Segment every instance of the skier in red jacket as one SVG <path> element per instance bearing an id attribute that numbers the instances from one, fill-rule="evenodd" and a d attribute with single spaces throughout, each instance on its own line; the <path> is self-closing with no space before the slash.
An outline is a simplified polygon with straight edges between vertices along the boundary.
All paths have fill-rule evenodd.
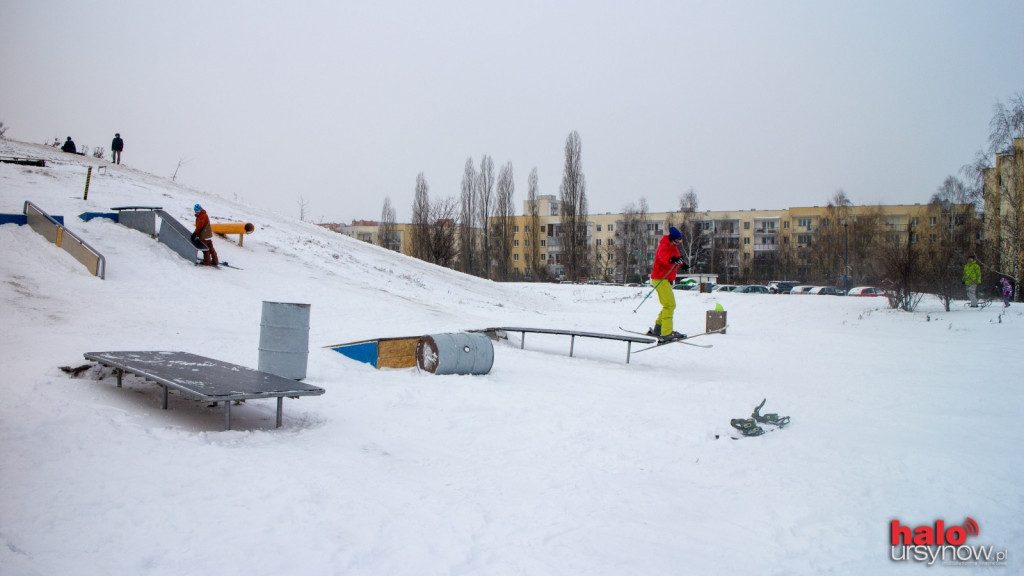
<path id="1" fill-rule="evenodd" d="M 675 227 L 670 227 L 668 234 L 662 237 L 656 251 L 651 276 L 651 280 L 658 295 L 662 308 L 656 320 L 654 327 L 648 331 L 649 335 L 657 337 L 662 342 L 685 339 L 686 335 L 673 330 L 673 318 L 676 305 L 673 290 L 673 286 L 676 276 L 676 270 L 680 268 L 684 271 L 689 269 L 680 254 L 679 247 L 682 240 L 682 233 Z"/>

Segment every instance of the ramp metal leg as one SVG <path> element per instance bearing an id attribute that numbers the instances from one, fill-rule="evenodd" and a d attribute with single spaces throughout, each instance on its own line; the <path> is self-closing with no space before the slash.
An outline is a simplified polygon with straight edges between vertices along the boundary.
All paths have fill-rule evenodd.
<path id="1" fill-rule="evenodd" d="M 231 400 L 229 399 L 224 401 L 225 413 L 225 430 L 231 430 Z"/>
<path id="2" fill-rule="evenodd" d="M 117 380 L 117 387 L 120 388 L 122 387 L 122 382 L 123 370 L 119 369 L 115 369 L 115 372 Z"/>
<path id="3" fill-rule="evenodd" d="M 631 350 L 632 342 L 627 342 L 627 354 L 626 363 L 628 364 L 630 361 Z"/>
<path id="4" fill-rule="evenodd" d="M 279 428 L 282 426 L 283 400 L 283 397 L 279 396 L 278 395 L 277 402 L 276 423 L 276 427 Z"/>
<path id="5" fill-rule="evenodd" d="M 526 332 L 524 331 L 525 332 L 521 332 L 521 349 L 524 349 L 525 345 L 525 336 Z"/>
<path id="6" fill-rule="evenodd" d="M 574 350 L 575 336 L 576 335 L 571 335 L 570 358 L 571 357 L 573 357 Z"/>
<path id="7" fill-rule="evenodd" d="M 163 391 L 163 403 L 162 408 L 165 410 L 169 409 L 168 408 L 168 393 L 169 387 L 166 385 L 162 385 Z"/>

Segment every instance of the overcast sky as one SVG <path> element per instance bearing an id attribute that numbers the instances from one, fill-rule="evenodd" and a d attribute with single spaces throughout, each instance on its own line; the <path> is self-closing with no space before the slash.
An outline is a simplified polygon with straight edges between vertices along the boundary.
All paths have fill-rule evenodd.
<path id="1" fill-rule="evenodd" d="M 703 210 L 768 209 L 824 204 L 840 188 L 857 204 L 926 202 L 939 185 L 986 147 L 993 106 L 1024 90 L 1024 2 L 1019 0 L 741 1 L 429 1 L 301 2 L 0 0 L 0 116 L 10 138 L 39 143 L 71 135 L 79 145 L 108 147 L 115 131 L 126 140 L 122 163 L 168 177 L 183 159 L 177 181 L 207 192 L 298 216 L 301 198 L 312 221 L 342 222 L 379 218 L 385 196 L 391 198 L 400 221 L 409 220 L 417 173 L 424 172 L 432 199 L 458 196 L 465 160 L 490 155 L 496 168 L 513 163 L 517 210 L 526 196 L 529 171 L 537 167 L 541 194 L 558 194 L 566 136 L 579 132 L 590 213 L 617 212 L 645 197 L 652 211 L 675 210 L 683 193 L 693 187 Z"/>

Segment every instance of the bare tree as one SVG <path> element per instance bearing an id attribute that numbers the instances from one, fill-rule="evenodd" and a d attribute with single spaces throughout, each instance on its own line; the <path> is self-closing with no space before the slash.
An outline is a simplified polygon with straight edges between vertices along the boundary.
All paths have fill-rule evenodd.
<path id="1" fill-rule="evenodd" d="M 893 230 L 887 234 L 885 240 L 879 244 L 878 258 L 885 270 L 885 279 L 882 283 L 891 308 L 913 312 L 923 297 L 922 284 L 922 252 L 914 245 L 915 231 L 913 226 L 909 226 L 903 231 Z"/>
<path id="2" fill-rule="evenodd" d="M 490 237 L 489 220 L 492 214 L 494 193 L 494 174 L 493 161 L 488 155 L 484 155 L 481 160 L 476 189 L 477 198 L 476 205 L 477 214 L 476 215 L 482 243 L 482 264 L 483 277 L 490 278 L 491 274 Z"/>
<path id="3" fill-rule="evenodd" d="M 396 223 L 396 213 L 391 201 L 390 197 L 386 197 L 384 201 L 381 218 L 378 227 L 378 245 L 387 249 L 397 251 L 401 248 L 398 239 Z"/>
<path id="4" fill-rule="evenodd" d="M 809 254 L 812 276 L 833 284 L 839 284 L 842 280 L 845 272 L 844 259 L 848 238 L 848 227 L 851 223 L 849 209 L 852 203 L 843 190 L 838 190 L 829 201 L 825 209 L 825 215 L 821 220 L 814 234 L 814 242 Z"/>
<path id="5" fill-rule="evenodd" d="M 616 223 L 615 236 L 616 264 L 617 276 L 621 276 L 623 283 L 643 282 L 650 269 L 649 263 L 653 256 L 647 241 L 647 223 L 648 205 L 645 199 L 641 198 L 638 204 L 632 204 L 623 209 L 623 219 Z"/>
<path id="6" fill-rule="evenodd" d="M 512 162 L 508 162 L 500 168 L 497 186 L 494 219 L 493 242 L 491 250 L 495 264 L 495 280 L 504 281 L 511 279 L 513 268 L 511 260 L 512 256 L 514 233 L 515 210 L 513 201 L 515 188 Z"/>
<path id="7" fill-rule="evenodd" d="M 682 240 L 680 248 L 681 255 L 685 260 L 688 268 L 694 269 L 707 258 L 709 239 L 704 230 L 704 220 L 698 216 L 697 212 L 699 204 L 697 195 L 692 186 L 680 199 L 679 229 L 682 234 Z"/>
<path id="8" fill-rule="evenodd" d="M 478 264 L 480 260 L 476 225 L 477 221 L 477 214 L 476 203 L 478 199 L 476 191 L 478 177 L 472 157 L 466 159 L 461 185 L 459 225 L 459 250 L 461 270 L 468 274 L 478 274 Z"/>
<path id="9" fill-rule="evenodd" d="M 302 194 L 297 202 L 299 207 L 300 213 L 300 221 L 306 222 L 309 201 L 308 201 Z"/>
<path id="10" fill-rule="evenodd" d="M 564 150 L 565 162 L 559 200 L 561 222 L 559 228 L 559 241 L 563 264 L 567 278 L 572 281 L 579 281 L 588 273 L 587 262 L 589 255 L 587 240 L 587 219 L 588 213 L 585 178 L 582 168 L 581 154 L 582 146 L 578 132 L 574 131 L 567 138 Z"/>
<path id="11" fill-rule="evenodd" d="M 0 123 L 0 139 L 5 139 L 5 134 L 7 130 L 9 127 L 4 125 L 4 124 L 1 120 Z"/>
<path id="12" fill-rule="evenodd" d="M 539 189 L 537 168 L 533 167 L 528 178 L 528 223 L 529 228 L 524 240 L 528 243 L 526 254 L 528 259 L 526 266 L 533 280 L 544 280 L 546 276 L 545 267 L 541 265 L 540 256 L 540 247 L 541 235 L 538 199 Z"/>
<path id="13" fill-rule="evenodd" d="M 412 217 L 410 228 L 410 254 L 414 257 L 426 261 L 430 261 L 430 220 L 431 216 L 429 194 L 429 186 L 422 172 L 417 175 L 412 212 Z"/>
<path id="14" fill-rule="evenodd" d="M 451 198 L 445 198 L 440 201 L 432 202 L 430 208 L 428 242 L 428 256 L 426 260 L 435 264 L 451 268 L 458 252 L 457 239 L 457 224 L 456 219 L 459 212 L 459 203 Z"/>
<path id="15" fill-rule="evenodd" d="M 1024 93 L 1018 93 L 1011 98 L 1009 107 L 999 103 L 995 105 L 993 118 L 990 123 L 990 154 L 995 154 L 995 167 L 984 171 L 985 209 L 990 229 L 986 238 L 994 244 L 992 252 L 995 258 L 983 265 L 1013 279 L 1015 285 L 1019 285 L 1024 268 Z M 1015 300 L 1019 301 L 1021 293 L 1018 289 Z"/>
<path id="16" fill-rule="evenodd" d="M 1015 139 L 1024 137 L 1024 92 L 1018 92 L 1010 98 L 1009 106 L 997 102 L 994 106 L 993 117 L 990 122 L 989 149 L 989 154 L 1004 154 L 1011 150 Z"/>
<path id="17" fill-rule="evenodd" d="M 190 162 L 190 159 L 180 158 L 174 171 L 171 177 L 172 182 L 175 182 L 179 171 L 182 166 Z M 54 141 L 57 142 L 57 140 Z"/>

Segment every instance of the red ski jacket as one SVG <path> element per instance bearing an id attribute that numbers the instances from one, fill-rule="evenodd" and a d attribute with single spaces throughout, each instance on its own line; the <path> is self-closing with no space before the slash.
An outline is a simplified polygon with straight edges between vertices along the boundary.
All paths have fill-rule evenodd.
<path id="1" fill-rule="evenodd" d="M 676 277 L 675 270 L 669 259 L 680 256 L 678 248 L 668 235 L 664 235 L 661 239 L 656 251 L 651 276 L 652 280 L 656 280 L 665 279 L 674 282 Z"/>

